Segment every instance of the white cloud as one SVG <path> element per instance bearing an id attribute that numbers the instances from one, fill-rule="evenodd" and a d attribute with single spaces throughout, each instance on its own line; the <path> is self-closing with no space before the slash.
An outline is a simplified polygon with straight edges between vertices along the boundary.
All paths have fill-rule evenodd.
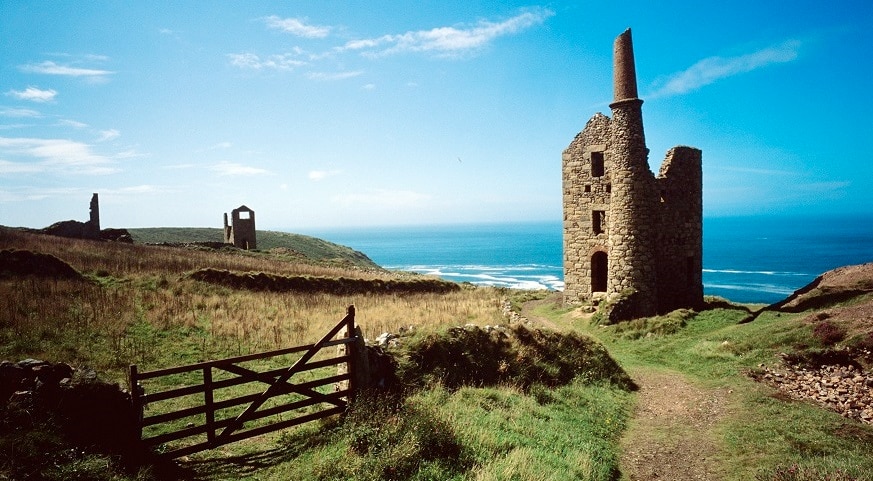
<path id="1" fill-rule="evenodd" d="M 58 92 L 52 89 L 42 90 L 36 87 L 28 86 L 24 91 L 11 90 L 5 94 L 14 97 L 20 100 L 27 100 L 37 102 L 48 102 L 53 100 Z"/>
<path id="2" fill-rule="evenodd" d="M 260 175 L 270 173 L 267 170 L 255 167 L 247 166 L 241 164 L 224 161 L 209 168 L 221 175 L 231 176 L 252 175 Z"/>
<path id="3" fill-rule="evenodd" d="M 369 83 L 364 85 L 361 87 L 363 90 L 374 90 L 376 89 L 376 85 L 373 83 Z"/>
<path id="4" fill-rule="evenodd" d="M 533 26 L 539 25 L 555 13 L 547 9 L 533 9 L 521 13 L 509 19 L 499 22 L 483 20 L 470 27 L 438 27 L 428 30 L 410 31 L 402 34 L 386 35 L 374 38 L 352 40 L 336 50 L 341 51 L 360 51 L 363 55 L 376 57 L 405 52 L 431 52 L 441 56 L 456 56 L 482 48 L 497 38 L 518 33 Z"/>
<path id="5" fill-rule="evenodd" d="M 366 192 L 359 192 L 337 195 L 332 198 L 333 201 L 343 206 L 363 206 L 387 208 L 394 208 L 401 206 L 408 208 L 415 207 L 432 198 L 430 195 L 406 190 L 396 190 L 377 189 Z"/>
<path id="6" fill-rule="evenodd" d="M 42 171 L 61 174 L 79 174 L 102 175 L 114 173 L 119 171 L 109 157 L 93 153 L 89 144 L 63 139 L 16 138 L 0 137 L 0 155 L 20 158 L 24 162 L 12 162 L 18 166 L 11 166 L 8 162 L 5 168 L 8 173 L 13 169 L 38 169 Z M 32 167 L 21 167 L 29 164 Z"/>
<path id="7" fill-rule="evenodd" d="M 0 116 L 16 118 L 38 118 L 42 115 L 37 111 L 29 109 L 17 108 L 4 108 L 0 110 Z"/>
<path id="8" fill-rule="evenodd" d="M 29 164 L 13 162 L 2 160 L 0 160 L 0 175 L 7 174 L 34 173 L 44 171 L 46 167 L 36 164 Z"/>
<path id="9" fill-rule="evenodd" d="M 121 135 L 119 131 L 115 129 L 109 129 L 107 130 L 101 130 L 99 133 L 99 138 L 96 140 L 99 142 L 103 142 L 116 139 Z"/>
<path id="10" fill-rule="evenodd" d="M 315 181 L 319 181 L 324 179 L 330 177 L 336 176 L 342 174 L 342 170 L 331 170 L 327 171 L 319 170 L 310 171 L 308 175 L 309 179 Z"/>
<path id="11" fill-rule="evenodd" d="M 307 25 L 304 20 L 297 18 L 285 18 L 285 19 L 272 15 L 264 19 L 269 28 L 277 29 L 300 37 L 311 38 L 323 38 L 328 36 L 332 27 L 322 26 Z"/>
<path id="12" fill-rule="evenodd" d="M 165 190 L 163 187 L 147 184 L 124 187 L 113 189 L 100 189 L 100 194 L 115 195 L 144 194 L 161 192 Z"/>
<path id="13" fill-rule="evenodd" d="M 88 127 L 88 124 L 68 119 L 62 119 L 58 121 L 58 124 L 62 126 L 67 126 L 82 129 L 80 128 L 84 128 Z"/>
<path id="14" fill-rule="evenodd" d="M 295 58 L 296 54 L 289 53 L 272 55 L 262 58 L 256 54 L 250 53 L 240 53 L 238 54 L 228 54 L 227 56 L 233 66 L 245 69 L 260 70 L 265 69 L 284 70 L 289 71 L 301 66 L 306 65 L 305 61 Z"/>
<path id="15" fill-rule="evenodd" d="M 721 79 L 748 72 L 775 64 L 790 62 L 798 58 L 798 51 L 801 45 L 799 41 L 790 40 L 780 44 L 765 48 L 751 53 L 733 57 L 709 57 L 699 61 L 684 71 L 671 75 L 664 84 L 653 93 L 647 96 L 651 98 L 682 94 L 692 91 L 713 83 Z"/>
<path id="16" fill-rule="evenodd" d="M 357 77 L 363 74 L 363 71 L 348 71 L 346 72 L 336 72 L 332 73 L 318 72 L 311 72 L 307 74 L 308 78 L 315 80 L 331 81 L 340 80 Z"/>
<path id="17" fill-rule="evenodd" d="M 52 61 L 46 61 L 36 64 L 27 64 L 19 67 L 22 71 L 34 73 L 78 77 L 86 77 L 103 78 L 116 72 L 106 70 L 76 67 L 58 64 Z M 96 59 L 105 60 L 105 57 L 96 57 Z"/>

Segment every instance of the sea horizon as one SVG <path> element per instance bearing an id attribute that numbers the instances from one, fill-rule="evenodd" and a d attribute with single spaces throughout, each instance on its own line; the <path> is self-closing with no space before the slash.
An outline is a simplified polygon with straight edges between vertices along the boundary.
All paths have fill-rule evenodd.
<path id="1" fill-rule="evenodd" d="M 768 304 L 780 301 L 825 272 L 841 266 L 873 262 L 873 214 L 840 215 L 704 217 L 703 278 L 705 295 L 718 296 L 735 302 Z M 448 280 L 479 285 L 526 289 L 563 290 L 562 221 L 521 221 L 507 222 L 340 228 L 300 232 L 353 248 L 363 253 L 383 268 L 432 275 Z"/>

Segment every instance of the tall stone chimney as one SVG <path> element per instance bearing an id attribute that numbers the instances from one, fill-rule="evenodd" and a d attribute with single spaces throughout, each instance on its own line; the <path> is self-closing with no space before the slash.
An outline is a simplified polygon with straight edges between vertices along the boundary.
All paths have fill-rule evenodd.
<path id="1" fill-rule="evenodd" d="M 614 44 L 614 102 L 630 99 L 634 99 L 638 98 L 633 47 L 631 33 L 631 29 L 629 28 L 616 38 Z"/>
<path id="2" fill-rule="evenodd" d="M 631 31 L 629 28 L 614 40 L 614 101 L 610 105 L 613 114 L 610 128 L 611 146 L 609 157 L 612 169 L 612 191 L 609 214 L 613 228 L 609 229 L 609 242 L 611 249 L 608 268 L 609 274 L 609 292 L 616 294 L 631 291 L 635 292 L 632 303 L 633 317 L 637 317 L 654 314 L 657 306 L 656 291 L 656 255 L 657 217 L 654 179 L 648 165 L 648 148 L 646 147 L 641 106 L 644 102 L 638 98 Z"/>

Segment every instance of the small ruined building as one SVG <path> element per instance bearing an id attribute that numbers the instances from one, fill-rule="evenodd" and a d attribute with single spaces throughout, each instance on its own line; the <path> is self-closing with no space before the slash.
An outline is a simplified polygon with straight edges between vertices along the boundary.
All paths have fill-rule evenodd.
<path id="1" fill-rule="evenodd" d="M 224 213 L 224 242 L 227 244 L 232 244 L 236 247 L 244 249 L 256 249 L 255 212 L 244 205 L 243 205 L 231 211 L 231 224 L 228 223 L 228 214 Z"/>
<path id="2" fill-rule="evenodd" d="M 597 112 L 565 150 L 562 157 L 563 210 L 564 302 L 571 305 L 606 301 L 608 319 L 613 322 L 664 313 L 677 308 L 699 306 L 703 301 L 702 266 L 702 155 L 699 149 L 679 145 L 669 150 L 657 176 L 650 170 L 642 120 L 641 101 L 638 97 L 631 33 L 629 29 L 616 38 L 614 46 L 614 101 L 610 104 L 612 119 Z"/>
<path id="3" fill-rule="evenodd" d="M 89 221 L 83 222 L 72 220 L 60 221 L 42 229 L 35 230 L 34 232 L 51 235 L 70 238 L 112 241 L 128 243 L 134 242 L 127 229 L 118 229 L 114 228 L 102 229 L 100 225 L 99 202 L 97 193 L 93 193 L 90 203 Z"/>

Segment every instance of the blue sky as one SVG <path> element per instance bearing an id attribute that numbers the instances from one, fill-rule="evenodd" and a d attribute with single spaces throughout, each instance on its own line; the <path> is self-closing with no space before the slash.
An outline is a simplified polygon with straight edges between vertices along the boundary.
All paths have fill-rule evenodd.
<path id="1" fill-rule="evenodd" d="M 873 1 L 716 2 L 678 1 L 647 2 L 559 1 L 540 4 L 472 1 L 376 2 L 301 1 L 273 2 L 1 2 L 0 16 L 0 225 L 40 227 L 65 219 L 86 220 L 90 193 L 99 191 L 103 227 L 221 226 L 222 214 L 244 203 L 256 211 L 258 228 L 301 230 L 332 227 L 546 220 L 561 220 L 560 154 L 595 111 L 610 112 L 612 40 L 626 28 L 632 27 L 651 168 L 656 172 L 668 147 L 688 144 L 703 149 L 705 216 L 715 216 L 873 211 L 873 61 Z"/>

